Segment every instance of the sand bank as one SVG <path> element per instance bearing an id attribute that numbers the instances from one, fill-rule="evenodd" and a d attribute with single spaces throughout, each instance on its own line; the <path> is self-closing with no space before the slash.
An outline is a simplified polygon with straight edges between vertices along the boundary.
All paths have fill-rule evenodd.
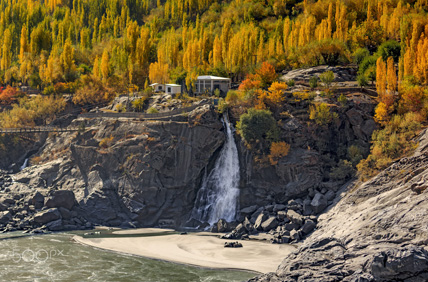
<path id="1" fill-rule="evenodd" d="M 223 248 L 224 242 L 234 240 L 224 240 L 213 236 L 209 233 L 190 233 L 186 235 L 180 235 L 176 234 L 159 236 L 139 237 L 101 238 L 84 238 L 80 236 L 75 236 L 74 240 L 80 243 L 103 249 L 124 253 L 179 263 L 211 268 L 248 270 L 263 273 L 275 271 L 286 255 L 295 250 L 295 247 L 288 245 L 281 245 L 271 244 L 267 242 L 253 241 L 239 241 L 243 244 L 243 248 Z M 144 233 L 144 229 L 140 229 L 140 234 Z M 154 232 L 151 228 L 148 232 Z M 122 235 L 127 232 L 121 232 Z"/>

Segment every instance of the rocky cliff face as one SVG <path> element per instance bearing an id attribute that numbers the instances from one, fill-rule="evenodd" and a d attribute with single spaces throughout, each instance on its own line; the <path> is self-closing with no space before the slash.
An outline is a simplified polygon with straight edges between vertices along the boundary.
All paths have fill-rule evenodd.
<path id="1" fill-rule="evenodd" d="M 390 167 L 368 182 L 362 183 L 354 183 L 342 188 L 342 193 L 328 211 L 319 217 L 317 230 L 307 239 L 303 243 L 297 251 L 285 258 L 276 273 L 271 273 L 254 278 L 250 281 L 428 281 L 428 258 L 427 245 L 428 207 L 425 203 L 428 199 L 427 185 L 428 175 L 428 133 L 424 132 L 421 136 L 419 148 L 412 157 L 404 158 L 394 163 Z"/>
<path id="2" fill-rule="evenodd" d="M 288 155 L 280 160 L 277 165 L 273 166 L 268 162 L 262 163 L 255 161 L 253 152 L 247 149 L 242 141 L 238 147 L 240 152 L 241 174 L 241 207 L 243 208 L 253 205 L 263 206 L 268 205 L 283 204 L 291 199 L 302 198 L 302 202 L 309 195 L 313 197 L 317 191 L 325 193 L 329 190 L 335 193 L 347 179 L 336 179 L 330 176 L 332 169 L 342 159 L 349 159 L 348 149 L 354 145 L 364 156 L 369 150 L 371 135 L 377 127 L 372 117 L 376 103 L 366 95 L 356 94 L 349 94 L 347 105 L 336 107 L 332 109 L 338 113 L 339 118 L 331 125 L 317 126 L 309 118 L 309 103 L 305 101 L 297 101 L 292 98 L 288 99 L 286 105 L 288 116 L 279 118 L 281 134 L 281 139 L 292 145 Z"/>
<path id="3" fill-rule="evenodd" d="M 216 152 L 222 145 L 225 139 L 218 116 L 210 106 L 203 106 L 193 111 L 186 117 L 178 117 L 186 121 L 144 121 L 125 119 L 108 119 L 74 120 L 76 127 L 84 122 L 87 129 L 84 133 L 51 135 L 39 153 L 42 164 L 30 167 L 12 176 L 14 183 L 9 179 L 2 185 L 1 200 L 7 213 L 0 222 L 10 230 L 14 228 L 34 228 L 57 220 L 55 227 L 50 230 L 73 229 L 94 224 L 102 224 L 114 226 L 178 226 L 188 219 L 204 171 L 213 161 Z M 60 196 L 75 204 L 65 206 L 61 204 L 48 205 L 48 200 L 54 198 L 58 190 L 73 192 Z M 47 207 L 66 210 L 66 217 L 57 211 L 49 211 L 50 216 L 44 217 L 41 221 L 36 219 L 47 211 Z"/>

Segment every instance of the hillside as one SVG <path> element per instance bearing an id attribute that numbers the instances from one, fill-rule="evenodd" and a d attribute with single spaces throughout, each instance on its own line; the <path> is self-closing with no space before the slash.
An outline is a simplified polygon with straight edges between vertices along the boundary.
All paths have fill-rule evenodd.
<path id="1" fill-rule="evenodd" d="M 424 203 L 427 199 L 427 168 L 428 156 L 427 145 L 428 135 L 425 130 L 419 138 L 420 144 L 415 154 L 410 157 L 399 160 L 371 180 L 363 183 L 359 182 L 353 182 L 343 187 L 340 195 L 326 213 L 320 216 L 318 220 L 318 228 L 300 247 L 295 253 L 287 256 L 278 268 L 277 272 L 261 276 L 249 281 L 426 281 L 428 277 L 428 256 L 426 235 L 427 217 L 427 207 Z"/>

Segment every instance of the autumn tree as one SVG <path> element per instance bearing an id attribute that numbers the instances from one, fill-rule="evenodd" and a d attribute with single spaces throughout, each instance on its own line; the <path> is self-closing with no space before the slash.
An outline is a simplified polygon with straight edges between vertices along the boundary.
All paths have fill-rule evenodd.
<path id="1" fill-rule="evenodd" d="M 260 79 L 262 88 L 263 87 L 265 87 L 268 85 L 272 84 L 278 77 L 278 75 L 276 73 L 275 68 L 271 64 L 267 62 L 263 62 L 261 67 L 256 70 L 256 73 Z"/>
<path id="2" fill-rule="evenodd" d="M 168 64 L 164 64 L 157 62 L 150 64 L 149 71 L 149 78 L 152 83 L 167 83 L 169 79 L 168 74 Z"/>

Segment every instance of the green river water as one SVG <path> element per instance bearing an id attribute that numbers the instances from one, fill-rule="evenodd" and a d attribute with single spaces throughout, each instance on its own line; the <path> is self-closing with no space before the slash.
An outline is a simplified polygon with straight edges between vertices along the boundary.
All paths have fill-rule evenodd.
<path id="1" fill-rule="evenodd" d="M 211 282 L 218 281 L 244 281 L 256 275 L 247 272 L 224 270 L 212 270 L 182 265 L 161 261 L 126 255 L 105 251 L 76 243 L 72 239 L 73 233 L 61 233 L 27 236 L 19 232 L 0 234 L 0 281 L 155 281 L 182 282 L 201 281 Z"/>

